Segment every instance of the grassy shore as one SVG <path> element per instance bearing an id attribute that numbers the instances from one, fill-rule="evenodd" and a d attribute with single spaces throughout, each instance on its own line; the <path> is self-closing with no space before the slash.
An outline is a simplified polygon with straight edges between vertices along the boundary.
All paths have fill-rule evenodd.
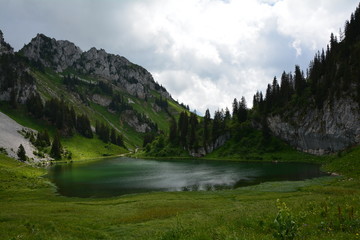
<path id="1" fill-rule="evenodd" d="M 349 152 L 328 159 L 329 164 L 325 165 L 326 169 L 344 174 L 344 177 L 327 177 L 305 181 L 289 182 L 271 182 L 249 187 L 232 190 L 200 192 L 163 192 L 129 195 L 114 198 L 94 199 L 69 198 L 56 195 L 55 187 L 44 176 L 47 170 L 31 167 L 0 154 L 0 239 L 276 239 L 274 236 L 285 228 L 289 235 L 293 232 L 296 239 L 360 239 L 360 198 L 359 163 L 360 149 L 354 149 Z M 283 220 L 274 221 L 279 214 Z M 294 229 L 289 222 L 295 222 Z"/>

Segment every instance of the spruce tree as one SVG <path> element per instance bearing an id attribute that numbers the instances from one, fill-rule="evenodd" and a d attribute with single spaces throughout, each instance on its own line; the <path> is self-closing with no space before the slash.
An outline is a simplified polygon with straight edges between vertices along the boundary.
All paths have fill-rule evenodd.
<path id="1" fill-rule="evenodd" d="M 238 121 L 241 123 L 245 122 L 247 119 L 247 104 L 244 96 L 243 98 L 242 96 L 241 100 L 238 105 Z"/>
<path id="2" fill-rule="evenodd" d="M 211 117 L 209 109 L 207 109 L 205 113 L 203 124 L 204 128 L 203 139 L 203 144 L 206 149 L 209 142 L 210 136 L 210 127 Z"/>
<path id="3" fill-rule="evenodd" d="M 111 143 L 116 145 L 117 143 L 117 138 L 116 134 L 115 129 L 112 128 L 111 131 L 110 139 Z"/>
<path id="4" fill-rule="evenodd" d="M 172 118 L 170 124 L 169 135 L 169 139 L 170 143 L 175 144 L 176 144 L 177 140 L 177 126 L 176 122 L 174 118 Z"/>
<path id="5" fill-rule="evenodd" d="M 19 160 L 23 161 L 23 162 L 27 160 L 26 153 L 26 152 L 22 144 L 21 143 L 18 149 L 17 154 L 17 155 L 19 158 Z"/>
<path id="6" fill-rule="evenodd" d="M 178 124 L 178 128 L 180 143 L 182 146 L 186 146 L 187 142 L 188 124 L 188 116 L 186 112 L 182 112 L 180 115 Z"/>
<path id="7" fill-rule="evenodd" d="M 116 145 L 123 147 L 125 147 L 122 136 L 120 135 L 118 135 L 117 138 Z"/>
<path id="8" fill-rule="evenodd" d="M 196 132 L 198 123 L 197 116 L 193 113 L 190 114 L 189 122 L 189 126 L 188 141 L 189 147 L 194 148 L 196 149 L 198 144 L 197 143 Z"/>
<path id="9" fill-rule="evenodd" d="M 54 137 L 54 138 L 51 149 L 50 154 L 51 157 L 57 160 L 61 159 L 62 145 L 61 147 L 60 139 L 58 133 L 56 133 Z"/>

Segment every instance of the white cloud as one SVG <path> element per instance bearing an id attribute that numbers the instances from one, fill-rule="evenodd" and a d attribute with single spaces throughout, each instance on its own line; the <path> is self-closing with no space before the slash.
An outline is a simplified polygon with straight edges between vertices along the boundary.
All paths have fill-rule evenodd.
<path id="1" fill-rule="evenodd" d="M 68 1 L 52 0 L 0 0 L 2 2 L 0 10 L 0 28 L 4 31 L 6 39 L 18 49 L 32 37 L 41 32 L 58 39 L 68 39 L 75 42 L 85 51 L 93 46 L 105 49 L 109 52 L 121 54 L 152 72 L 155 79 L 165 86 L 174 98 L 202 112 L 208 107 L 212 111 L 230 106 L 233 98 L 245 96 L 251 106 L 252 96 L 257 90 L 264 90 L 275 75 L 280 75 L 283 70 L 292 71 L 296 63 L 305 68 L 318 49 L 326 46 L 331 32 L 337 33 L 358 4 L 358 0 L 300 0 L 181 0 L 121 0 L 94 1 L 80 0 Z"/>

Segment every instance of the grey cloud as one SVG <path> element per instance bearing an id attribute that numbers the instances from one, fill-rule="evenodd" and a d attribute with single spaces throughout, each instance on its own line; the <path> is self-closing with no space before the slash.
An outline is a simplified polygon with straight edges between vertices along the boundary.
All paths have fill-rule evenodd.
<path id="1" fill-rule="evenodd" d="M 231 103 L 231 98 L 246 96 L 249 103 L 256 90 L 264 90 L 275 75 L 280 76 L 283 71 L 293 71 L 294 65 L 299 64 L 304 70 L 315 53 L 308 43 L 300 42 L 302 54 L 298 57 L 292 44 L 296 39 L 297 34 L 307 36 L 308 33 L 296 32 L 284 32 L 277 14 L 273 13 L 260 24 L 255 33 L 260 36 L 249 36 L 233 22 L 224 23 L 232 26 L 234 32 L 238 31 L 244 35 L 244 39 L 239 39 L 237 43 L 230 46 L 216 39 L 202 39 L 206 43 L 210 44 L 220 54 L 221 64 L 209 58 L 202 58 L 196 55 L 195 46 L 189 45 L 181 48 L 175 57 L 172 48 L 176 45 L 177 37 L 172 35 L 171 27 L 152 30 L 154 20 L 166 1 L 167 5 L 169 0 L 142 1 L 138 0 L 109 0 L 105 1 L 87 0 L 62 1 L 58 0 L 0 0 L 0 28 L 4 33 L 6 41 L 10 43 L 16 50 L 20 48 L 38 33 L 43 33 L 51 37 L 70 40 L 85 50 L 93 47 L 102 48 L 109 52 L 122 55 L 154 73 L 155 79 L 165 86 L 175 98 L 184 98 L 178 100 L 188 103 L 201 104 L 193 107 L 201 111 L 209 107 L 213 110 L 225 107 L 218 104 L 228 101 L 228 107 Z M 308 0 L 299 3 L 292 0 L 253 0 L 259 3 L 269 4 L 269 9 L 275 10 L 279 3 L 299 4 L 308 8 L 307 4 L 314 4 L 318 7 L 322 7 L 329 12 L 327 16 L 331 17 L 331 13 L 339 13 L 337 17 L 350 14 L 355 9 L 357 1 L 353 0 L 346 2 L 340 0 L 315 2 Z M 210 85 L 212 96 L 208 97 L 206 91 L 205 83 Z M 200 4 L 207 4 L 222 0 L 204 0 Z M 343 25 L 346 18 L 336 25 L 335 29 Z M 235 0 L 227 0 L 225 5 L 230 6 Z M 168 24 L 177 24 L 176 19 L 171 19 Z M 316 42 L 322 47 L 327 47 L 325 42 Z M 317 29 L 322 29 L 322 25 L 318 25 Z M 195 85 L 196 81 L 204 83 Z M 241 52 L 237 56 L 235 50 Z M 281 21 L 287 20 L 282 16 Z M 188 19 L 179 19 L 183 22 Z M 184 30 L 181 25 L 180 30 Z"/>

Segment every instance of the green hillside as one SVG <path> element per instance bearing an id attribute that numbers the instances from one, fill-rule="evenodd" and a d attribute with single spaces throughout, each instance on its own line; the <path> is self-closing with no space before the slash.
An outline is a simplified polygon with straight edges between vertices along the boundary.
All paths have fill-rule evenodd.
<path id="1" fill-rule="evenodd" d="M 331 177 L 295 182 L 269 182 L 254 186 L 232 190 L 190 192 L 148 193 L 101 199 L 83 198 L 71 198 L 59 196 L 54 193 L 54 187 L 44 175 L 46 170 L 34 168 L 0 154 L 0 200 L 0 239 L 174 239 L 358 239 L 360 232 L 359 211 L 360 205 L 359 172 L 341 166 L 348 166 L 349 160 L 355 167 L 360 157 L 358 148 L 350 152 L 324 160 L 331 163 L 325 168 L 344 174 L 344 177 Z"/>
<path id="2" fill-rule="evenodd" d="M 181 111 L 187 110 L 183 106 L 174 101 L 164 87 L 155 82 L 150 73 L 140 66 L 132 63 L 123 57 L 107 53 L 103 50 L 91 49 L 84 53 L 72 43 L 65 41 L 58 41 L 40 34 L 17 53 L 8 52 L 0 56 L 0 94 L 3 100 L 0 104 L 0 110 L 24 126 L 32 128 L 38 131 L 47 131 L 53 139 L 57 132 L 65 149 L 71 152 L 72 160 L 122 154 L 126 152 L 133 151 L 142 146 L 146 135 L 156 136 L 160 133 L 167 134 L 169 130 L 169 123 L 171 119 L 177 119 Z M 46 147 L 38 151 L 49 153 L 50 149 Z M 7 42 L 1 42 L 6 46 Z"/>
<path id="3" fill-rule="evenodd" d="M 44 73 L 34 70 L 32 73 L 36 80 L 36 84 L 39 92 L 44 99 L 57 98 L 65 99 L 65 101 L 74 107 L 76 112 L 86 114 L 90 119 L 93 126 L 96 120 L 106 122 L 120 131 L 123 135 L 127 146 L 132 149 L 134 147 L 142 145 L 142 138 L 143 134 L 135 131 L 124 122 L 121 121 L 119 113 L 113 112 L 106 107 L 100 105 L 91 100 L 91 94 L 97 94 L 102 97 L 111 99 L 112 96 L 119 94 L 130 102 L 131 102 L 131 106 L 137 113 L 146 115 L 150 120 L 156 124 L 161 131 L 168 132 L 169 128 L 169 123 L 170 117 L 168 113 L 162 110 L 162 111 L 157 112 L 153 109 L 152 104 L 155 104 L 155 99 L 160 96 L 157 94 L 152 98 L 145 102 L 145 101 L 130 95 L 113 86 L 113 93 L 110 94 L 99 92 L 95 85 L 97 80 L 96 78 L 89 76 L 81 76 L 81 78 L 93 83 L 91 84 L 77 87 L 74 91 L 69 91 L 63 83 L 63 74 L 58 74 L 48 69 Z M 184 109 L 172 99 L 168 99 L 169 104 L 168 111 L 175 117 L 179 116 L 179 111 Z M 81 98 L 85 98 L 85 102 L 80 102 L 76 95 L 81 94 Z"/>

